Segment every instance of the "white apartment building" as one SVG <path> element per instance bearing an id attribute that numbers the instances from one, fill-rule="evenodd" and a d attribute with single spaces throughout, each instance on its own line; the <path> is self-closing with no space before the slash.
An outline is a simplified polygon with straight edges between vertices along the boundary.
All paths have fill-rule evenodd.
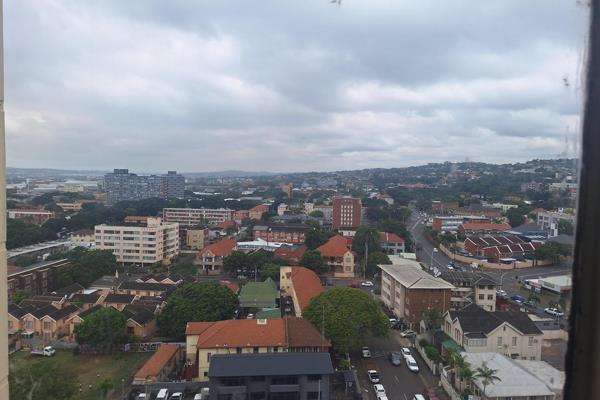
<path id="1" fill-rule="evenodd" d="M 575 223 L 575 217 L 574 215 L 561 212 L 543 211 L 545 212 L 537 212 L 537 223 L 539 227 L 543 230 L 556 230 L 552 236 L 557 236 L 558 224 L 560 220 L 566 221 L 574 225 Z"/>
<path id="2" fill-rule="evenodd" d="M 225 221 L 233 220 L 234 210 L 223 208 L 216 209 L 202 208 L 163 208 L 163 220 L 166 222 L 176 222 L 183 226 L 196 226 L 205 223 L 212 225 L 216 225 Z"/>
<path id="3" fill-rule="evenodd" d="M 146 224 L 100 225 L 95 226 L 95 243 L 97 249 L 111 250 L 116 257 L 117 262 L 137 264 L 154 264 L 160 262 L 169 263 L 179 254 L 179 223 L 162 222 L 161 218 L 148 218 Z"/>

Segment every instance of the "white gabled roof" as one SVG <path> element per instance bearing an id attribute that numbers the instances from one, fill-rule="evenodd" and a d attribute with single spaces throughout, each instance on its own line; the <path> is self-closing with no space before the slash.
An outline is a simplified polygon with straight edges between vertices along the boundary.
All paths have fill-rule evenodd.
<path id="1" fill-rule="evenodd" d="M 440 278 L 437 278 L 422 270 L 418 262 L 410 260 L 403 260 L 402 264 L 382 265 L 377 265 L 381 270 L 389 274 L 392 278 L 403 286 L 410 289 L 454 289 L 453 285 Z"/>

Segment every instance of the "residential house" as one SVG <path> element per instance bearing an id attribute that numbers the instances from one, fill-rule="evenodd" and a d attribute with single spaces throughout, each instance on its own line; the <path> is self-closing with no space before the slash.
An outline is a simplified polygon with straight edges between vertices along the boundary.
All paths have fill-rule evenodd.
<path id="1" fill-rule="evenodd" d="M 314 271 L 304 267 L 296 266 L 284 266 L 280 268 L 280 290 L 287 296 L 291 297 L 293 302 L 296 317 L 301 317 L 304 310 L 312 298 L 324 291 L 321 281 Z"/>
<path id="2" fill-rule="evenodd" d="M 383 232 L 379 232 L 380 245 L 382 250 L 385 254 L 392 255 L 398 255 L 405 252 L 405 243 L 404 239 L 397 235 L 393 233 Z"/>
<path id="3" fill-rule="evenodd" d="M 146 385 L 148 381 L 155 382 L 164 382 L 172 380 L 172 379 L 183 365 L 184 357 L 184 351 L 178 344 L 162 344 L 158 349 L 135 374 L 133 380 L 133 385 Z"/>
<path id="4" fill-rule="evenodd" d="M 258 220 L 262 219 L 263 214 L 267 213 L 269 210 L 269 206 L 265 204 L 259 204 L 250 209 L 248 215 L 249 219 L 253 219 Z"/>
<path id="5" fill-rule="evenodd" d="M 329 267 L 334 277 L 354 277 L 355 273 L 356 261 L 357 255 L 350 248 L 348 240 L 341 236 L 337 235 L 332 237 L 324 244 L 317 248 L 317 249 Z"/>
<path id="6" fill-rule="evenodd" d="M 127 305 L 123 308 L 122 313 L 126 319 L 126 331 L 129 336 L 135 336 L 144 339 L 149 339 L 155 336 L 156 330 L 156 316 L 150 307 L 145 306 L 136 303 Z"/>
<path id="7" fill-rule="evenodd" d="M 277 242 L 295 244 L 303 244 L 305 241 L 305 234 L 310 228 L 309 226 L 302 224 L 271 224 L 267 225 L 257 225 L 253 227 L 253 240 L 261 239 L 270 242 Z"/>
<path id="8" fill-rule="evenodd" d="M 167 283 L 138 282 L 134 281 L 123 281 L 119 286 L 116 291 L 117 294 L 141 296 L 158 297 L 162 297 L 175 290 L 175 285 Z"/>
<path id="9" fill-rule="evenodd" d="M 489 312 L 476 305 L 472 304 L 461 310 L 450 310 L 444 314 L 442 328 L 445 333 L 468 352 L 495 352 L 504 354 L 510 357 L 528 360 L 540 360 L 543 333 L 529 317 L 524 312 L 516 311 L 499 311 Z"/>
<path id="10" fill-rule="evenodd" d="M 46 261 L 26 267 L 17 267 L 12 265 L 8 265 L 7 270 L 7 280 L 8 296 L 9 302 L 17 291 L 26 291 L 33 295 L 39 295 L 50 292 L 56 288 L 56 277 L 60 271 L 71 265 L 67 259 L 60 260 Z"/>
<path id="11" fill-rule="evenodd" d="M 75 330 L 76 326 L 83 322 L 88 315 L 90 315 L 96 311 L 102 309 L 102 305 L 97 304 L 93 306 L 82 312 L 73 315 L 67 319 L 68 330 L 69 336 L 69 340 L 74 341 L 75 339 Z"/>
<path id="12" fill-rule="evenodd" d="M 120 311 L 121 311 L 128 305 L 133 303 L 138 297 L 137 295 L 129 294 L 116 294 L 112 293 L 105 296 L 103 306 L 107 307 L 111 306 Z"/>
<path id="13" fill-rule="evenodd" d="M 288 244 L 281 246 L 276 250 L 274 251 L 273 256 L 274 258 L 284 260 L 286 261 L 288 265 L 299 265 L 301 259 L 304 254 L 307 250 L 307 247 L 304 245 L 291 245 Z"/>
<path id="14" fill-rule="evenodd" d="M 481 307 L 487 311 L 496 311 L 496 291 L 498 284 L 494 279 L 485 273 L 465 271 L 453 271 L 441 269 L 439 277 L 453 285 L 451 301 L 451 309 L 461 309 L 473 303 Z"/>
<path id="15" fill-rule="evenodd" d="M 464 249 L 473 255 L 485 257 L 496 260 L 519 258 L 533 254 L 540 244 L 536 242 L 526 242 L 517 236 L 509 235 L 488 235 L 483 237 L 472 236 L 467 238 L 464 243 Z"/>
<path id="16" fill-rule="evenodd" d="M 93 230 L 87 229 L 81 229 L 75 231 L 71 233 L 70 238 L 71 241 L 77 243 L 85 244 L 91 246 L 95 241 L 95 234 Z"/>
<path id="17" fill-rule="evenodd" d="M 506 223 L 495 223 L 468 222 L 461 224 L 458 228 L 458 233 L 467 236 L 479 236 L 489 234 L 498 234 L 510 229 L 512 229 L 510 225 Z"/>
<path id="18" fill-rule="evenodd" d="M 412 327 L 418 326 L 423 317 L 423 312 L 430 309 L 438 310 L 442 314 L 451 307 L 451 299 L 454 286 L 442 279 L 434 277 L 421 269 L 419 263 L 413 260 L 403 259 L 402 264 L 378 265 L 381 270 L 381 298 L 385 306 L 399 319 L 405 320 Z"/>
<path id="19" fill-rule="evenodd" d="M 241 308 L 246 309 L 275 308 L 278 306 L 279 292 L 276 283 L 271 278 L 267 278 L 264 282 L 248 282 L 244 285 L 242 287 L 239 294 L 239 304 Z"/>
<path id="20" fill-rule="evenodd" d="M 230 320 L 211 322 L 188 322 L 186 329 L 186 361 L 196 367 L 192 368 L 196 373 L 194 380 L 207 381 L 211 357 L 217 354 L 232 354 L 294 352 L 328 352 L 331 345 L 329 341 L 323 337 L 310 322 L 302 318 L 290 317 L 285 317 L 280 319 L 236 320 Z"/>
<path id="21" fill-rule="evenodd" d="M 77 293 L 70 297 L 69 302 L 78 306 L 82 310 L 84 311 L 97 305 L 103 304 L 104 297 L 97 292 L 87 294 L 81 293 Z"/>
<path id="22" fill-rule="evenodd" d="M 198 254 L 194 263 L 198 266 L 199 273 L 209 275 L 215 275 L 221 273 L 224 258 L 237 248 L 237 244 L 235 240 L 226 238 L 203 248 Z"/>
<path id="23" fill-rule="evenodd" d="M 334 371 L 329 353 L 264 353 L 262 354 L 222 354 L 214 355 L 208 372 L 210 393 L 210 400 L 217 400 L 229 396 L 233 398 L 251 398 L 255 400 L 280 399 L 313 400 L 328 400 L 330 395 L 330 388 L 329 377 Z"/>

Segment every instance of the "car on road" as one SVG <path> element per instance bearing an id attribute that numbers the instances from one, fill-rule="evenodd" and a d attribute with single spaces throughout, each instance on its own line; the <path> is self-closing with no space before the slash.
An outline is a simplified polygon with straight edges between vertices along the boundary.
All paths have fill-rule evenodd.
<path id="1" fill-rule="evenodd" d="M 403 356 L 401 352 L 400 352 L 395 351 L 390 353 L 389 357 L 391 364 L 395 366 L 399 366 L 402 364 Z"/>
<path id="2" fill-rule="evenodd" d="M 445 267 L 449 270 L 454 270 L 455 268 L 455 267 L 449 264 Z"/>
<path id="3" fill-rule="evenodd" d="M 361 283 L 361 286 L 366 287 L 370 287 L 374 286 L 373 282 L 369 281 L 366 281 Z"/>
<path id="4" fill-rule="evenodd" d="M 420 394 L 416 394 L 414 395 L 412 400 L 426 400 L 424 396 Z"/>
<path id="5" fill-rule="evenodd" d="M 389 318 L 390 326 L 392 328 L 397 324 L 398 320 L 394 318 Z"/>
<path id="6" fill-rule="evenodd" d="M 170 400 L 183 400 L 183 393 L 181 392 L 174 392 L 169 399 Z"/>
<path id="7" fill-rule="evenodd" d="M 536 303 L 535 302 L 531 300 L 528 300 L 524 302 L 523 305 L 530 308 L 534 308 L 536 307 Z"/>
<path id="8" fill-rule="evenodd" d="M 387 396 L 385 390 L 384 386 L 381 384 L 376 384 L 372 386 L 374 387 L 373 388 L 377 398 L 379 399 L 380 398 L 383 396 Z"/>
<path id="9" fill-rule="evenodd" d="M 367 347 L 363 347 L 362 350 L 362 357 L 365 358 L 369 358 L 371 357 L 371 353 L 369 348 Z"/>
<path id="10" fill-rule="evenodd" d="M 405 359 L 407 366 L 411 372 L 419 372 L 419 368 L 417 363 L 415 359 L 411 356 L 409 356 L 405 358 Z"/>
<path id="11" fill-rule="evenodd" d="M 402 332 L 401 331 L 400 335 L 405 338 L 415 337 L 417 333 L 411 330 L 406 330 Z"/>
<path id="12" fill-rule="evenodd" d="M 550 308 L 545 308 L 544 311 L 547 314 L 557 317 L 563 317 L 564 315 L 565 314 L 558 309 L 549 307 Z"/>
<path id="13" fill-rule="evenodd" d="M 510 299 L 514 302 L 520 305 L 522 305 L 526 300 L 523 296 L 517 295 L 512 295 Z"/>
<path id="14" fill-rule="evenodd" d="M 408 357 L 412 357 L 411 353 L 409 348 L 404 347 L 402 348 L 401 349 L 401 353 L 405 360 Z"/>
<path id="15" fill-rule="evenodd" d="M 496 291 L 497 298 L 498 297 L 503 298 L 507 298 L 508 296 L 507 292 L 504 290 L 500 289 Z"/>
<path id="16" fill-rule="evenodd" d="M 254 319 L 254 314 L 252 313 L 248 314 L 247 313 L 246 319 L 251 320 L 249 319 Z"/>
<path id="17" fill-rule="evenodd" d="M 434 247 L 432 251 L 432 252 L 437 253 L 438 251 L 438 249 Z"/>
<path id="18" fill-rule="evenodd" d="M 373 383 L 379 383 L 380 381 L 379 375 L 377 371 L 375 370 L 368 370 L 367 373 L 368 377 L 372 384 Z"/>

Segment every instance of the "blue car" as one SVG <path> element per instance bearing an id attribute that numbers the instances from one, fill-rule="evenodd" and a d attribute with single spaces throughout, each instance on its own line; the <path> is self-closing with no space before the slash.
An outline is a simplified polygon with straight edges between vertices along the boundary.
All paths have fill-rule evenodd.
<path id="1" fill-rule="evenodd" d="M 511 300 L 519 304 L 523 304 L 526 300 L 525 298 L 519 295 L 513 295 L 512 297 L 511 295 Z"/>

